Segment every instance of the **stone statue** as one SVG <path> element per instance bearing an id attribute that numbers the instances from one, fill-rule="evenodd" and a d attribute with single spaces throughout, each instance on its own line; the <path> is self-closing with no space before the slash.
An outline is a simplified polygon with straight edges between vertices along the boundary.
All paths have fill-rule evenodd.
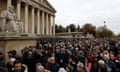
<path id="1" fill-rule="evenodd" d="M 0 27 L 1 27 L 1 31 L 4 32 L 12 32 L 21 33 L 23 31 L 22 28 L 22 24 L 18 18 L 17 18 L 16 14 L 13 9 L 13 6 L 9 6 L 8 10 L 4 11 L 1 13 L 2 23 Z"/>

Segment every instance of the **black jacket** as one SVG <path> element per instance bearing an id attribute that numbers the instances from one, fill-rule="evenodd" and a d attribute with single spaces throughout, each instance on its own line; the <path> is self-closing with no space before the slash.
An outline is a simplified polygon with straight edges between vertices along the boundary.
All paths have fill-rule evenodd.
<path id="1" fill-rule="evenodd" d="M 52 72 L 58 72 L 59 66 L 57 63 L 53 64 L 49 63 L 48 66 L 48 70 L 50 70 Z"/>

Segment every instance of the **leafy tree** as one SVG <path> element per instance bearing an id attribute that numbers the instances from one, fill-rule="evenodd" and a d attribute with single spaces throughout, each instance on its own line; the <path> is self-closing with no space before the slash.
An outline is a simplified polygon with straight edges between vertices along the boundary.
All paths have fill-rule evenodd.
<path id="1" fill-rule="evenodd" d="M 55 30 L 56 28 L 55 32 L 58 33 L 65 32 L 65 28 L 61 25 L 55 25 Z"/>
<path id="2" fill-rule="evenodd" d="M 86 34 L 89 33 L 94 35 L 95 37 L 96 31 L 96 27 L 89 23 L 87 23 L 79 30 L 82 32 Z"/>
<path id="3" fill-rule="evenodd" d="M 71 29 L 71 32 L 76 32 L 76 28 L 75 24 L 71 24 L 66 27 L 66 31 L 68 32 L 68 29 Z"/>
<path id="4" fill-rule="evenodd" d="M 114 36 L 114 32 L 113 34 L 112 30 L 109 29 L 105 26 L 100 26 L 102 27 L 98 27 L 96 33 L 96 37 L 101 37 L 99 38 L 108 37 L 113 37 Z"/>
<path id="5" fill-rule="evenodd" d="M 116 35 L 115 34 L 115 38 L 120 38 L 120 33 Z"/>
<path id="6" fill-rule="evenodd" d="M 80 29 L 80 25 L 77 26 L 77 30 L 79 33 Z"/>
<path id="7" fill-rule="evenodd" d="M 120 32 L 118 35 L 119 39 L 120 37 Z"/>

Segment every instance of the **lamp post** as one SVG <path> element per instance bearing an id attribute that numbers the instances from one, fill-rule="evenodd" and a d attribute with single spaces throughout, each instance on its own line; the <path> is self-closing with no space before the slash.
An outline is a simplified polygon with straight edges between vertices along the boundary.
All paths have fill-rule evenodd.
<path id="1" fill-rule="evenodd" d="M 103 32 L 104 32 L 104 38 L 106 38 L 107 34 L 106 34 L 107 32 L 106 32 L 106 21 L 104 21 L 104 31 Z M 105 32 L 104 31 L 105 31 Z"/>

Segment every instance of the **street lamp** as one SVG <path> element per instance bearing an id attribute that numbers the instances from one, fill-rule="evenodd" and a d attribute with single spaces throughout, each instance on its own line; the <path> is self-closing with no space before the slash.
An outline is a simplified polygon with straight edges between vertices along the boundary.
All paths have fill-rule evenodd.
<path id="1" fill-rule="evenodd" d="M 107 35 L 106 28 L 106 21 L 104 21 L 104 32 L 105 30 L 104 35 L 104 39 Z"/>

